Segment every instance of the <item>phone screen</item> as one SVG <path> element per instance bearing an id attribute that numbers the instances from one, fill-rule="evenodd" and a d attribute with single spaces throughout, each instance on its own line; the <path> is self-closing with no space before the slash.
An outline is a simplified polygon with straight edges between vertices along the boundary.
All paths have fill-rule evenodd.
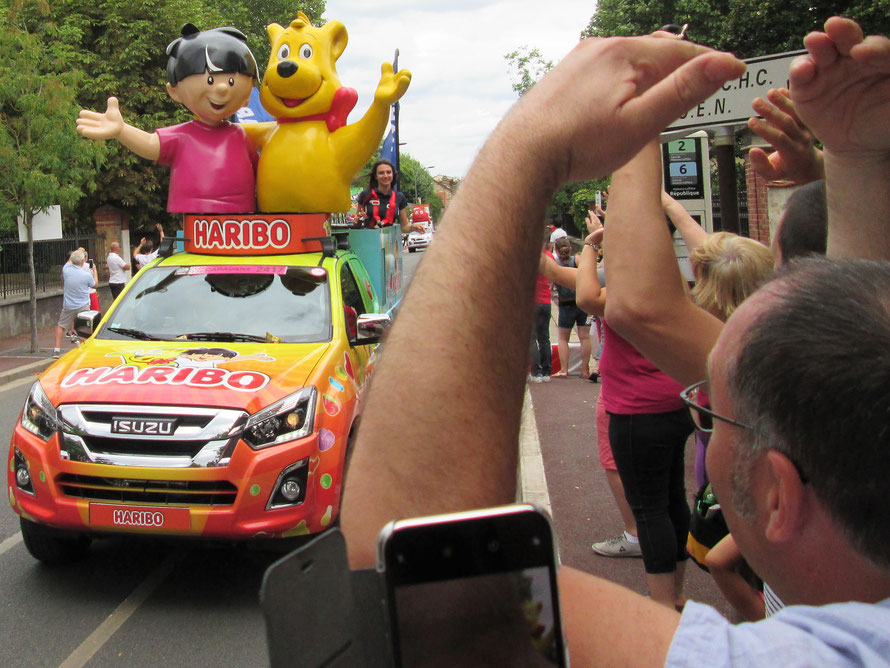
<path id="1" fill-rule="evenodd" d="M 564 652 L 559 618 L 553 545 L 548 521 L 533 511 L 525 517 L 501 517 L 417 527 L 393 533 L 387 545 L 386 562 L 391 630 L 396 664 L 405 668 L 466 665 L 564 666 Z"/>

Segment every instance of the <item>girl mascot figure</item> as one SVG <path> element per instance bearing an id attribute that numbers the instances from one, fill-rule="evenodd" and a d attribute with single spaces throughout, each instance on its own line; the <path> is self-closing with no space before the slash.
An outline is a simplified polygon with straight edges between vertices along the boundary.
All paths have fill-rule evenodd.
<path id="1" fill-rule="evenodd" d="M 137 155 L 171 167 L 171 174 L 167 210 L 176 213 L 239 213 L 256 211 L 255 178 L 258 155 L 241 127 L 226 119 L 247 103 L 259 69 L 247 44 L 245 35 L 235 28 L 226 27 L 201 31 L 189 22 L 182 27 L 182 36 L 169 44 L 166 50 L 168 57 L 166 90 L 172 99 L 182 104 L 197 116 L 195 120 L 148 133 L 124 122 L 115 97 L 109 97 L 105 113 L 82 110 L 76 122 L 78 132 L 86 138 L 97 140 L 115 138 Z"/>

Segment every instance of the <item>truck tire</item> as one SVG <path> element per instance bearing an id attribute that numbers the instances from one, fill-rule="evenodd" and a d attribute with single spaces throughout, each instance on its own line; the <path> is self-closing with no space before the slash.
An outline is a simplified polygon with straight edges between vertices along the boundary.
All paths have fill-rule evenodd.
<path id="1" fill-rule="evenodd" d="M 80 559 L 87 553 L 91 540 L 90 536 L 53 529 L 36 524 L 24 518 L 20 518 L 20 525 L 24 544 L 31 555 L 36 559 L 44 563 L 53 565 L 68 563 Z"/>

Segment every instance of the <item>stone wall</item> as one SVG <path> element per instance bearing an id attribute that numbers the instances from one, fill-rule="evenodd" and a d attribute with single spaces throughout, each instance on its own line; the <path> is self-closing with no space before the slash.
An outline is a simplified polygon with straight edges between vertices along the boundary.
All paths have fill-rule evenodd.
<path id="1" fill-rule="evenodd" d="M 30 332 L 30 302 L 29 297 L 21 297 L 12 299 L 0 300 L 0 339 L 16 336 Z M 61 311 L 62 297 L 62 290 L 57 290 L 39 294 L 37 300 L 37 328 L 41 329 L 54 326 L 57 322 Z M 112 302 L 111 295 L 106 283 L 100 283 L 97 289 L 101 310 L 106 310 Z"/>

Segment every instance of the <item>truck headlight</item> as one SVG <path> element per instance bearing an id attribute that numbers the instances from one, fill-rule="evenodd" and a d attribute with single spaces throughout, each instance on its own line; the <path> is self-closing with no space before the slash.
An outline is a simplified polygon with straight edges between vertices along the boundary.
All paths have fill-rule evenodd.
<path id="1" fill-rule="evenodd" d="M 38 381 L 33 384 L 23 410 L 21 421 L 23 427 L 45 441 L 49 440 L 61 427 L 59 416 L 56 409 L 49 400 Z"/>
<path id="2" fill-rule="evenodd" d="M 313 431 L 317 392 L 315 387 L 307 387 L 278 401 L 249 417 L 243 429 L 242 439 L 252 448 L 259 449 L 304 437 Z"/>

